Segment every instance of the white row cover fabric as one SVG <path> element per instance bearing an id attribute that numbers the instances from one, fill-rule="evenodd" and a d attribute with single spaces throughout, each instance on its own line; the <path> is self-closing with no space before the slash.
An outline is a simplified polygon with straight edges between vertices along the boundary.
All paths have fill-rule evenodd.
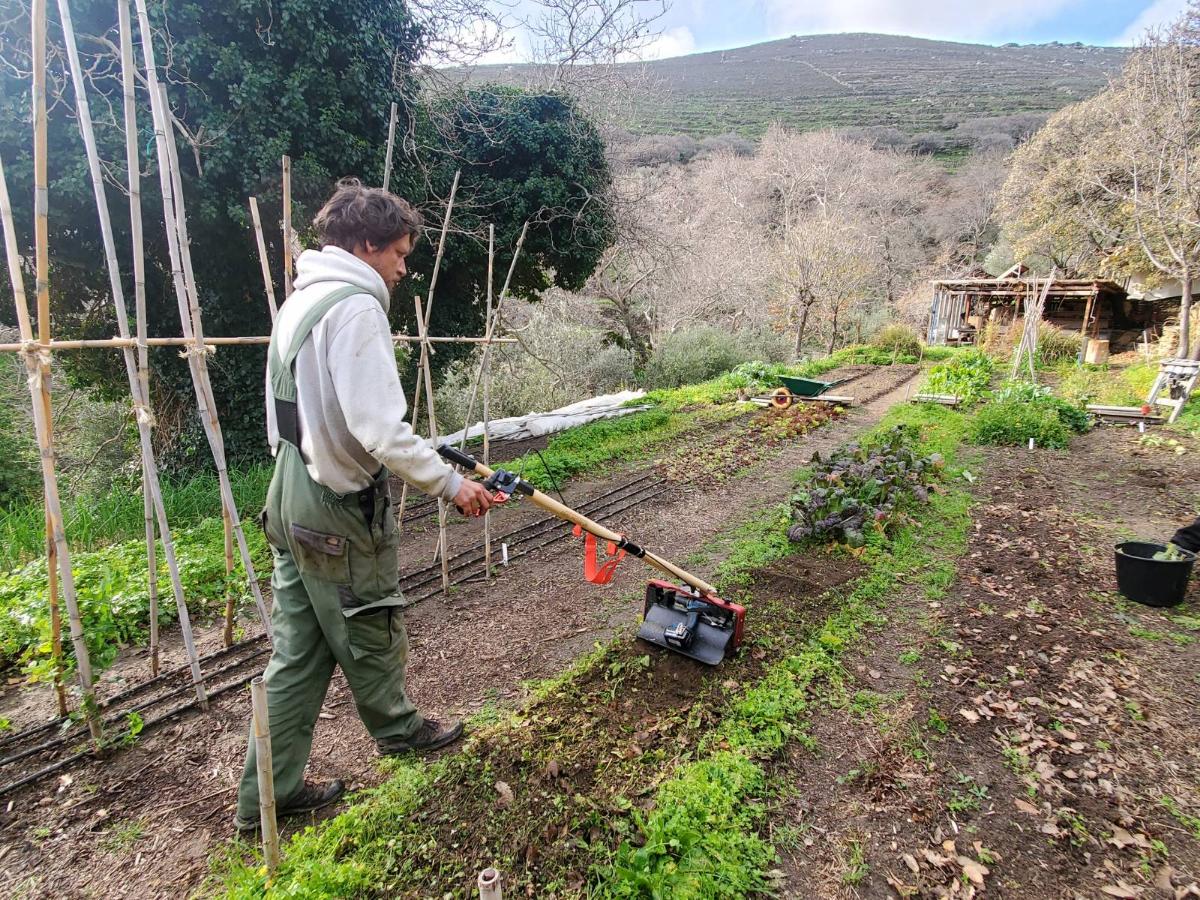
<path id="1" fill-rule="evenodd" d="M 490 440 L 519 440 L 554 433 L 599 419 L 618 417 L 647 409 L 647 405 L 625 407 L 625 403 L 643 397 L 646 392 L 639 390 L 622 392 L 586 399 L 552 411 L 502 419 L 492 420 L 487 428 Z M 465 432 L 467 439 L 484 435 L 484 423 L 479 422 L 442 439 L 445 443 L 456 444 L 462 441 Z"/>

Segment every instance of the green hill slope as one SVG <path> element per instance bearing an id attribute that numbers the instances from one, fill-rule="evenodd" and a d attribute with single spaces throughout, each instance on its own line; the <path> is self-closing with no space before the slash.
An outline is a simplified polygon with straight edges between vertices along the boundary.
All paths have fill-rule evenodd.
<path id="1" fill-rule="evenodd" d="M 962 121 L 1027 113 L 1048 113 L 1099 91 L 1120 68 L 1127 55 L 1126 49 L 1063 44 L 987 46 L 875 34 L 842 34 L 793 37 L 731 50 L 696 54 L 644 64 L 651 86 L 628 126 L 639 133 L 686 133 L 697 137 L 734 131 L 754 137 L 774 120 L 799 129 L 856 126 L 892 126 L 909 133 L 945 130 Z M 474 79 L 520 83 L 528 70 L 523 65 L 481 67 L 473 74 Z"/>

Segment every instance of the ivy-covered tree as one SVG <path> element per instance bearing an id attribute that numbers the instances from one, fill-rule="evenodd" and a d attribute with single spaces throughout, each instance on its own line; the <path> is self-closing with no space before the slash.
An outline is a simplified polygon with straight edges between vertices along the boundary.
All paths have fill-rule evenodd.
<path id="1" fill-rule="evenodd" d="M 400 125 L 390 187 L 424 209 L 431 226 L 409 267 L 423 277 L 408 281 L 392 300 L 394 325 L 403 329 L 413 321 L 412 294 L 426 292 L 443 205 L 456 169 L 463 170 L 452 234 L 443 261 L 431 324 L 435 334 L 477 333 L 482 325 L 487 256 L 485 223 L 495 223 L 501 275 L 524 221 L 531 225 L 512 291 L 530 297 L 549 285 L 577 286 L 592 272 L 612 228 L 602 201 L 609 177 L 597 132 L 568 98 L 483 88 L 460 90 L 430 101 L 416 72 L 428 38 L 404 2 L 373 3 L 368 0 L 196 0 L 167 4 L 150 2 L 150 15 L 176 126 L 196 275 L 208 335 L 266 334 L 270 326 L 247 199 L 258 196 L 276 280 L 276 297 L 282 297 L 281 156 L 292 157 L 293 221 L 303 241 L 308 222 L 341 176 L 355 175 L 372 184 L 381 182 L 390 103 L 398 103 Z M 52 299 L 58 336 L 107 336 L 116 332 L 100 250 L 99 229 L 63 61 L 53 59 L 50 129 Z M 88 74 L 101 157 L 111 165 L 109 199 L 123 265 L 130 265 L 120 92 L 115 5 L 95 0 L 72 0 L 75 28 Z M 28 15 L 19 13 L 0 27 L 0 50 L 13 65 L 0 68 L 0 147 L 20 216 L 18 231 L 30 235 L 32 177 L 28 69 Z M 263 349 L 223 348 L 209 364 L 229 452 L 236 459 L 265 453 L 262 399 Z M 139 90 L 150 332 L 161 336 L 181 333 L 169 272 L 146 94 Z M 170 350 L 155 354 L 156 406 L 191 405 L 186 367 Z M 123 382 L 116 353 L 97 352 L 70 356 L 72 378 L 119 395 Z M 184 416 L 172 447 L 176 464 L 202 465 L 208 450 L 193 416 Z M 51 42 L 61 45 L 56 16 L 52 15 Z M 11 299 L 5 297 L 2 315 L 11 316 Z M 456 354 L 438 352 L 439 366 Z"/>

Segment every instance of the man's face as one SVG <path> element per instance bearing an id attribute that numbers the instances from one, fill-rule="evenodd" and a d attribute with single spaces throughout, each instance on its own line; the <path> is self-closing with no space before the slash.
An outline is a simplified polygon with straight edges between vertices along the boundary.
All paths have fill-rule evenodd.
<path id="1" fill-rule="evenodd" d="M 368 242 L 356 249 L 353 253 L 363 260 L 380 274 L 390 292 L 407 273 L 406 259 L 413 249 L 413 236 L 409 234 L 391 243 L 378 248 Z"/>

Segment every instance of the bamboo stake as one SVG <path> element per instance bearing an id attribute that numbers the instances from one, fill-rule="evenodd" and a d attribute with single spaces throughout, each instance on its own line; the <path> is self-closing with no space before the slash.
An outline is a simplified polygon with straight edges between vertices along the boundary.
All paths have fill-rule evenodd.
<path id="1" fill-rule="evenodd" d="M 129 337 L 128 316 L 116 253 L 115 244 L 83 76 L 76 44 L 68 0 L 57 0 L 77 104 L 79 124 L 86 152 L 103 241 L 106 262 L 119 331 L 124 339 Z M 132 348 L 124 348 L 123 356 L 138 425 L 144 480 L 144 494 L 153 494 L 160 489 L 150 430 L 152 418 L 143 389 L 144 378 L 139 372 L 137 360 Z M 203 703 L 206 699 L 199 662 L 191 637 L 184 595 L 164 510 L 159 523 L 169 567 L 173 577 L 173 587 L 187 646 L 198 700 Z M 156 579 L 156 563 L 153 545 L 153 526 L 147 533 L 149 578 Z M 138 166 L 136 146 L 130 151 L 127 140 L 127 167 L 132 154 L 131 179 L 137 178 Z M 127 103 L 133 90 L 131 79 L 128 85 L 122 84 Z M 157 616 L 157 587 L 155 583 L 152 619 Z M 126 107 L 126 128 L 134 115 L 131 105 Z M 156 668 L 157 640 L 152 650 L 152 669 Z M 123 17 L 128 27 L 128 10 Z M 129 37 L 129 57 L 133 53 Z M 132 138 L 136 143 L 136 123 Z M 147 505 L 144 498 L 144 514 Z"/>
<path id="2" fill-rule="evenodd" d="M 259 676 L 251 680 L 252 716 L 255 747 L 260 810 L 260 819 L 265 861 L 268 873 L 274 873 L 280 862 L 280 852 L 273 779 L 273 766 L 267 690 L 263 677 Z"/>
<path id="3" fill-rule="evenodd" d="M 270 341 L 270 335 L 255 336 L 205 336 L 199 341 L 194 337 L 168 337 L 148 338 L 144 341 L 145 347 L 195 347 L 198 342 L 205 347 L 268 345 Z M 51 340 L 47 346 L 54 352 L 92 349 L 121 349 L 127 347 L 141 348 L 142 342 L 137 339 L 116 337 L 103 339 Z M 482 344 L 487 340 L 483 337 L 429 336 L 425 339 L 431 343 L 449 343 Z M 419 337 L 402 334 L 394 334 L 390 337 L 394 343 L 421 343 Z M 19 342 L 0 343 L 0 352 L 22 352 L 25 346 Z M 518 339 L 497 337 L 490 340 L 494 344 L 507 344 L 518 343 Z"/>
<path id="4" fill-rule="evenodd" d="M 388 190 L 390 182 L 390 178 L 392 167 L 394 143 L 397 121 L 398 107 L 396 102 L 391 102 L 388 132 L 382 186 L 383 190 Z"/>
<path id="5" fill-rule="evenodd" d="M 57 565 L 57 555 L 51 535 L 53 531 L 47 508 L 46 513 L 46 540 L 48 587 L 48 598 L 51 617 L 51 649 L 54 674 L 53 679 L 59 716 L 66 716 L 68 712 L 64 681 L 65 667 L 62 648 L 61 615 L 58 600 L 59 593 Z"/>
<path id="6" fill-rule="evenodd" d="M 223 507 L 222 512 L 224 531 L 224 546 L 226 581 L 226 599 L 224 617 L 223 641 L 225 648 L 233 645 L 235 598 L 232 582 L 232 576 L 234 568 L 233 553 L 233 539 L 232 524 L 228 509 Z"/>
<path id="7" fill-rule="evenodd" d="M 491 386 L 490 365 L 490 355 L 486 351 L 489 345 L 485 344 L 482 376 L 484 380 L 483 397 L 483 460 L 485 465 L 490 465 L 490 390 Z M 485 321 L 488 325 L 487 332 L 491 331 L 494 262 L 495 250 L 495 231 L 494 224 L 489 224 L 488 266 Z M 490 508 L 484 512 L 484 578 L 490 581 L 491 575 L 491 543 Z"/>
<path id="8" fill-rule="evenodd" d="M 257 198 L 252 196 L 249 201 L 253 224 L 256 235 L 258 251 L 272 323 L 274 321 L 278 311 L 274 292 L 273 283 L 270 271 L 268 256 L 258 205 Z"/>
<path id="9" fill-rule="evenodd" d="M 178 308 L 185 337 L 200 339 L 201 335 L 193 330 L 193 317 L 198 324 L 198 303 L 193 314 L 189 315 L 189 296 L 183 268 L 186 234 L 186 221 L 182 216 L 182 197 L 176 197 L 174 180 L 178 178 L 177 171 L 172 174 L 170 147 L 174 147 L 174 140 L 166 141 L 169 123 L 164 94 L 160 91 L 153 51 L 152 36 L 145 0 L 135 0 L 141 31 L 143 54 L 150 94 L 168 247 Z M 223 442 L 215 415 L 209 413 L 209 392 L 204 357 L 207 351 L 197 342 L 186 352 L 201 419 L 217 469 L 223 504 L 230 511 L 244 567 L 267 634 L 271 637 L 271 626 L 237 514 L 225 462 Z M 182 235 L 178 230 L 182 218 L 183 224 Z"/>
<path id="10" fill-rule="evenodd" d="M 494 310 L 485 332 L 483 356 L 479 370 L 473 380 L 466 410 L 463 436 L 460 442 L 460 448 L 465 447 L 467 430 L 469 426 L 484 366 L 490 367 L 490 359 L 491 343 L 507 343 L 508 339 L 494 338 L 494 332 L 499 321 L 504 301 L 507 297 L 511 280 L 528 230 L 528 222 L 526 222 L 518 239 L 508 271 Z"/>
<path id="11" fill-rule="evenodd" d="M 195 339 L 193 346 L 185 350 L 192 371 L 199 411 L 217 470 L 224 512 L 228 517 L 252 595 L 268 636 L 272 635 L 270 616 L 262 595 L 233 494 L 225 453 L 223 437 L 207 367 L 208 350 L 203 345 L 203 330 L 198 291 L 190 256 L 190 244 L 174 135 L 169 128 L 169 114 L 165 86 L 158 84 L 158 121 L 155 127 L 162 132 L 160 170 L 165 162 L 169 190 L 166 195 L 174 212 L 174 230 L 182 277 L 183 293 L 176 295 L 184 334 Z M 145 0 L 137 0 L 140 8 L 144 8 Z"/>
<path id="12" fill-rule="evenodd" d="M 139 143 L 137 137 L 135 83 L 132 40 L 132 28 L 127 0 L 118 0 L 118 9 L 127 169 L 130 204 L 130 228 L 133 253 L 138 389 L 145 408 L 150 410 L 149 363 L 146 341 L 147 324 L 145 282 L 145 254 L 141 211 Z M 147 550 L 150 629 L 150 664 L 152 676 L 158 676 L 160 665 L 160 642 L 157 552 L 156 546 L 154 490 L 148 486 L 157 481 L 157 467 L 147 463 L 147 455 L 142 453 L 145 535 Z M 149 448 L 153 456 L 152 441 Z"/>
<path id="13" fill-rule="evenodd" d="M 439 534 L 438 549 L 440 555 L 443 593 L 448 593 L 450 584 L 449 579 L 448 552 L 446 522 L 447 514 L 446 501 L 439 496 L 438 501 Z M 423 342 L 421 353 L 421 367 L 425 375 L 425 390 L 428 408 L 430 442 L 436 447 L 438 442 L 438 434 L 429 361 L 428 346 Z M 422 305 L 420 296 L 414 296 L 416 319 L 421 337 L 425 335 L 425 319 L 422 313 Z"/>
<path id="14" fill-rule="evenodd" d="M 479 894 L 479 900 L 502 900 L 502 878 L 500 873 L 497 869 L 489 867 L 480 872 L 477 879 L 477 886 Z"/>
<path id="15" fill-rule="evenodd" d="M 282 211 L 283 219 L 282 228 L 283 240 L 284 300 L 292 294 L 293 273 L 292 246 L 292 207 L 291 184 L 291 161 L 289 155 L 283 155 L 282 160 Z"/>
<path id="16" fill-rule="evenodd" d="M 21 337 L 30 345 L 24 356 L 39 450 L 47 512 L 51 525 L 51 539 L 55 547 L 83 702 L 83 708 L 93 740 L 101 739 L 101 725 L 93 691 L 90 659 L 84 636 L 69 553 L 65 537 L 50 423 L 46 415 L 48 384 L 44 369 L 39 363 L 48 352 L 43 345 L 36 351 L 20 266 L 13 215 L 2 163 L 0 163 L 0 217 L 3 221 L 7 260 Z M 48 208 L 48 191 L 45 179 L 46 131 L 45 108 L 45 0 L 33 0 L 35 147 L 35 218 L 41 218 Z M 48 308 L 48 227 L 43 222 L 35 224 L 38 300 L 44 294 Z"/>
<path id="17" fill-rule="evenodd" d="M 456 170 L 449 196 L 441 230 L 425 308 L 425 318 L 418 324 L 418 334 L 427 334 L 433 298 L 448 231 L 461 172 Z M 425 372 L 424 367 L 418 368 L 412 402 L 412 428 L 416 431 L 420 413 L 422 386 Z M 402 528 L 407 499 L 409 484 L 405 481 L 402 486 L 399 508 L 399 523 Z M 421 339 L 423 359 L 428 340 Z"/>

